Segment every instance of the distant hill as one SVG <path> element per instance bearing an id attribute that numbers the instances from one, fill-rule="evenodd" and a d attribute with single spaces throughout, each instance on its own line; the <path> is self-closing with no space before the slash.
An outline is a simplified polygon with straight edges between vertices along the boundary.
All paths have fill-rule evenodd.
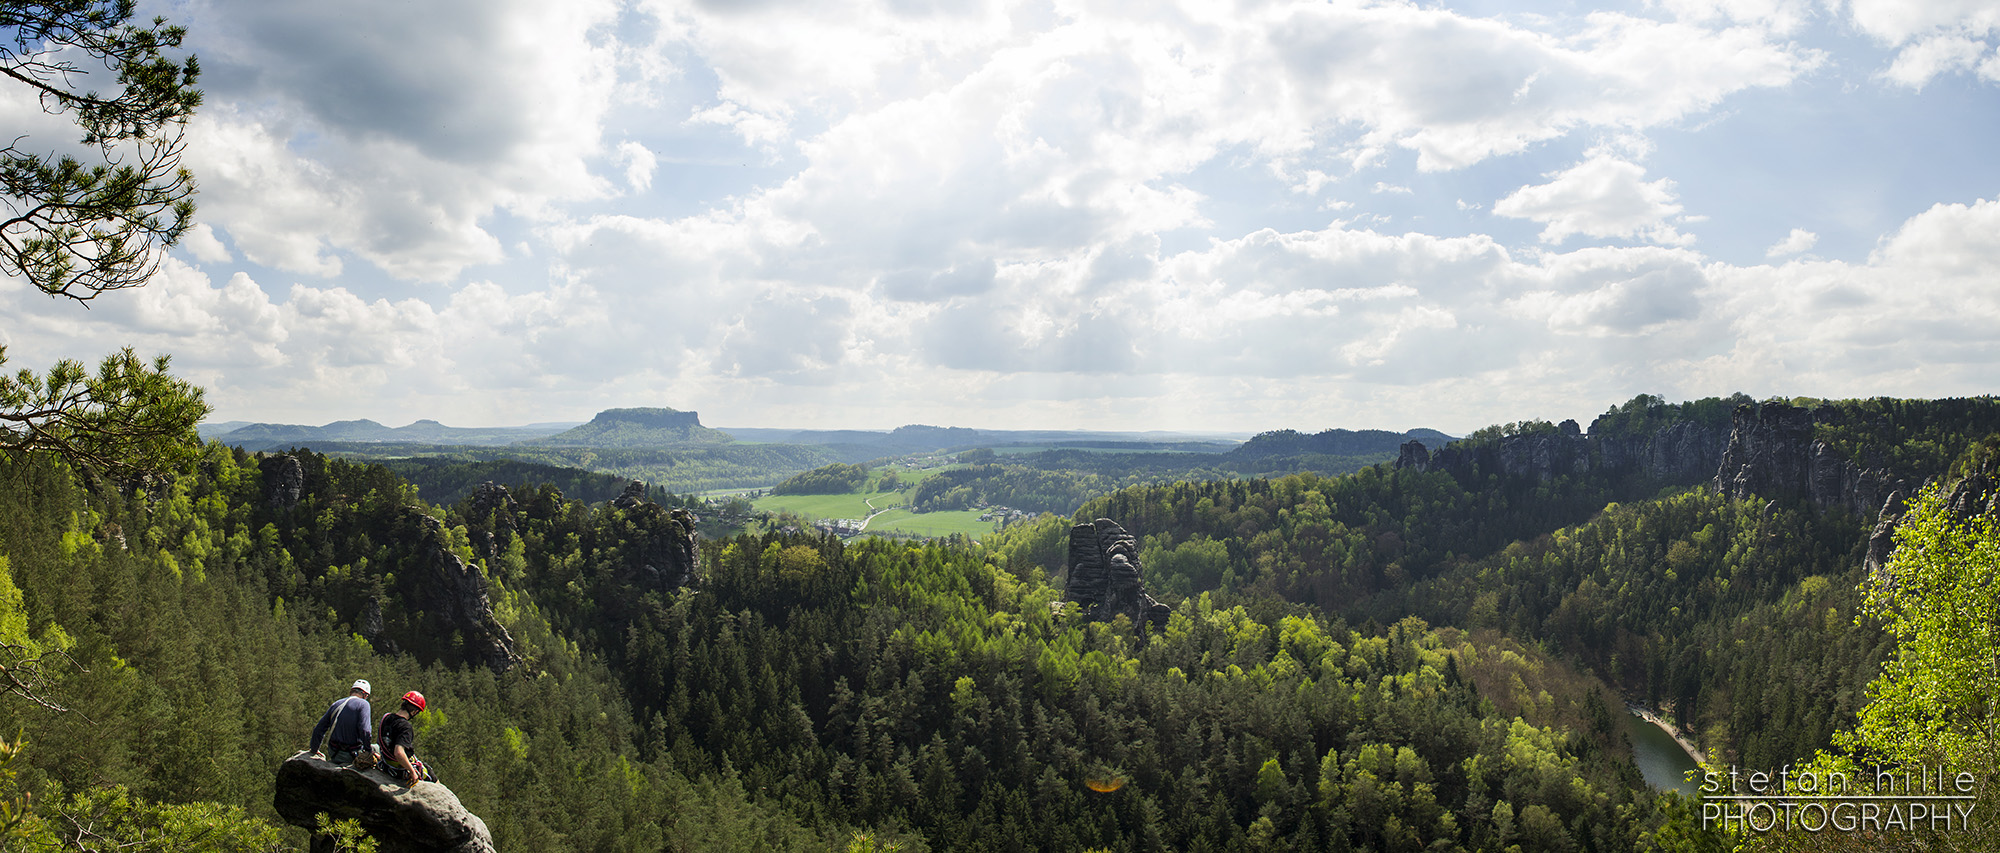
<path id="1" fill-rule="evenodd" d="M 205 423 L 197 425 L 197 433 L 204 440 L 217 437 L 240 428 L 251 425 L 252 422 L 240 420 L 214 423 Z"/>
<path id="2" fill-rule="evenodd" d="M 960 450 L 978 447 L 1088 447 L 1136 451 L 1161 450 L 1220 453 L 1233 447 L 1242 440 L 1238 436 L 1218 433 L 1146 432 L 1070 430 L 994 430 L 912 424 L 889 430 L 804 430 L 727 427 L 717 428 L 741 441 L 754 443 L 819 445 L 856 451 L 871 451 L 878 455 Z"/>
<path id="3" fill-rule="evenodd" d="M 429 419 L 419 420 L 403 427 L 390 428 L 370 419 L 336 421 L 320 426 L 233 422 L 200 426 L 198 430 L 201 436 L 250 450 L 283 449 L 298 446 L 313 446 L 336 442 L 369 443 L 406 443 L 487 446 L 510 444 L 558 433 L 576 425 L 572 423 L 550 423 L 511 427 L 469 428 L 450 427 Z"/>
<path id="4" fill-rule="evenodd" d="M 660 447 L 694 444 L 725 444 L 735 441 L 727 433 L 700 425 L 698 413 L 667 408 L 621 408 L 601 411 L 589 422 L 557 434 L 522 442 L 526 445 L 552 447 L 635 448 Z"/>

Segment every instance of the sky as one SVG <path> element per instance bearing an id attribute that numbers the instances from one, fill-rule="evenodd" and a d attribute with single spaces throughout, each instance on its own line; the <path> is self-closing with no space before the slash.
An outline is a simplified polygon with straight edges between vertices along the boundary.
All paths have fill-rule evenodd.
<path id="1" fill-rule="evenodd" d="M 200 183 L 198 222 L 147 286 L 76 305 L 0 279 L 0 335 L 11 369 L 98 358 L 123 346 L 172 355 L 174 372 L 206 387 L 211 419 L 313 424 L 345 419 L 488 426 L 585 419 L 605 407 L 660 406 L 699 411 L 707 425 L 874 429 L 914 423 L 994 428 L 1251 431 L 1429 427 L 1459 434 L 1496 422 L 1591 417 L 1633 396 L 1931 397 L 1994 394 L 2000 355 L 2000 7 L 1987 0 L 1679 0 L 1634 3 L 891 0 L 463 0 L 315 3 L 286 0 L 145 0 L 139 10 L 187 26 L 206 101 L 187 129 L 187 163 Z M 0 86 L 0 124 L 53 149 L 76 135 L 17 87 Z"/>

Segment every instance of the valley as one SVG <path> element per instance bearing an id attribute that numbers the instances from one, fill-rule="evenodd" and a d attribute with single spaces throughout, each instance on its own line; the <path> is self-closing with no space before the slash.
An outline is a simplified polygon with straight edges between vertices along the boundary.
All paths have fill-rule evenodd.
<path id="1" fill-rule="evenodd" d="M 203 820 L 254 836 L 269 818 L 270 767 L 297 744 L 319 694 L 353 673 L 423 688 L 437 709 L 425 724 L 427 750 L 504 849 L 1172 849 L 1714 849 L 1737 841 L 1700 826 L 1697 800 L 1664 791 L 1657 745 L 1636 741 L 1627 705 L 1667 709 L 1721 762 L 1775 767 L 1850 743 L 1892 743 L 1874 684 L 1905 649 L 1878 619 L 1869 566 L 1902 558 L 1861 505 L 1934 513 L 1942 483 L 1964 513 L 1991 503 L 2000 402 L 1665 400 L 1640 396 L 1591 423 L 1513 422 L 1433 447 L 1402 436 L 1393 458 L 1348 471 L 1168 477 L 1189 451 L 998 451 L 977 447 L 806 467 L 750 491 L 701 498 L 609 473 L 514 459 L 445 455 L 368 462 L 349 449 L 252 452 L 213 442 L 161 487 L 103 488 L 89 471 L 41 454 L 0 465 L 10 671 L 36 701 L 0 700 L 0 724 L 21 732 L 21 758 L 5 781 L 63 814 L 97 807 L 74 793 L 108 782 L 132 793 L 143 817 L 205 802 L 235 810 Z M 1110 517 L 1131 532 L 1130 566 L 1163 609 L 1159 628 L 1077 618 L 1065 605 L 1072 521 Z M 189 724 L 230 773 L 174 774 L 185 748 L 147 738 L 172 696 L 201 695 L 223 713 Z M 1350 458 L 1282 432 L 1203 459 L 1243 459 L 1255 444 L 1292 466 Z M 63 648 L 74 669 L 24 653 Z M 77 740 L 81 725 L 127 735 Z"/>

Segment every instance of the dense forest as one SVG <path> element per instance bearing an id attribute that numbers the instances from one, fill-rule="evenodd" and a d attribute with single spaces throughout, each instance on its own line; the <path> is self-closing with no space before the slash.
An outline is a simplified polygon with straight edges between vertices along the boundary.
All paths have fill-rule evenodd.
<path id="1" fill-rule="evenodd" d="M 788 478 L 772 487 L 771 493 L 777 495 L 841 494 L 859 490 L 869 478 L 869 468 L 860 464 L 833 463 Z"/>
<path id="2" fill-rule="evenodd" d="M 1654 471 L 1594 465 L 1545 476 L 1506 468 L 1510 443 L 1574 439 L 1564 427 L 1531 422 L 1482 431 L 1445 464 L 1367 467 L 1355 473 L 1136 485 L 1086 499 L 1074 518 L 1112 517 L 1139 534 L 1146 582 L 1173 611 L 1163 631 L 1072 619 L 1060 605 L 1069 516 L 1048 515 L 980 542 L 854 542 L 779 532 L 693 540 L 674 510 L 698 505 L 655 488 L 631 492 L 580 474 L 419 463 L 399 467 L 456 500 L 433 503 L 396 469 L 303 451 L 257 455 L 212 443 L 166 476 L 121 479 L 41 453 L 0 454 L 0 730 L 10 733 L 0 756 L 0 834 L 49 843 L 83 823 L 164 849 L 296 850 L 304 834 L 275 824 L 272 772 L 350 679 L 369 677 L 383 694 L 421 688 L 433 707 L 418 719 L 421 751 L 505 849 L 1538 850 L 1722 849 L 1740 840 L 1701 830 L 1690 800 L 1654 792 L 1639 779 L 1618 721 L 1623 700 L 1673 712 L 1722 760 L 1770 767 L 1824 750 L 1899 742 L 1878 679 L 1929 623 L 1882 600 L 1862 566 L 1873 521 L 1796 496 L 1737 498 Z M 1872 457 L 1942 481 L 1975 482 L 2000 454 L 1975 445 L 1991 406 L 1947 400 L 1938 411 L 1838 403 L 1850 437 L 1861 412 L 1890 411 L 1868 435 L 1952 446 L 1951 454 L 1886 448 Z M 1645 397 L 1609 412 L 1591 431 L 1614 438 L 1717 425 L 1741 400 L 1675 405 Z M 1935 487 L 1911 503 L 1913 520 L 1941 501 Z"/>
<path id="3" fill-rule="evenodd" d="M 833 462 L 866 461 L 868 457 L 852 458 L 827 447 L 796 445 L 709 444 L 674 447 L 610 448 L 514 445 L 503 447 L 355 442 L 317 442 L 311 446 L 315 452 L 362 460 L 389 462 L 406 457 L 424 457 L 474 462 L 513 462 L 583 470 L 615 476 L 622 480 L 639 479 L 681 495 L 724 488 L 771 486 L 799 472 Z"/>
<path id="4" fill-rule="evenodd" d="M 67 711 L 19 700 L 0 704 L 0 722 L 23 733 L 16 785 L 45 792 L 40 803 L 116 784 L 149 809 L 221 802 L 246 826 L 268 818 L 272 766 L 301 746 L 318 707 L 353 675 L 422 688 L 435 708 L 421 717 L 424 749 L 469 807 L 488 816 L 500 846 L 513 849 L 682 849 L 696 844 L 838 846 L 866 828 L 872 837 L 969 849 L 1217 849 L 1454 841 L 1566 838 L 1577 827 L 1613 847 L 1631 847 L 1676 812 L 1630 778 L 1598 689 L 1519 644 L 1406 621 L 1375 637 L 1288 607 L 1261 613 L 1187 598 L 1164 635 L 1142 639 L 1125 627 L 1066 623 L 1049 606 L 1060 597 L 1038 570 L 1017 576 L 998 555 L 965 545 L 842 545 L 813 537 L 743 537 L 709 549 L 700 591 L 649 586 L 628 560 L 643 544 L 627 509 L 569 501 L 544 487 L 466 527 L 471 501 L 440 513 L 389 470 L 303 453 L 298 497 L 274 495 L 276 465 L 215 445 L 163 494 L 90 491 L 56 460 L 32 456 L 5 467 L 7 570 L 22 594 L 23 637 L 66 653 L 59 664 L 43 654 L 36 694 Z M 485 561 L 495 612 L 521 661 L 499 672 L 455 629 L 398 602 L 421 601 L 427 548 L 467 557 L 501 523 L 510 532 Z M 368 639 L 355 630 L 373 603 L 383 624 Z M 1092 791 L 1090 780 L 1124 780 L 1116 791 Z"/>

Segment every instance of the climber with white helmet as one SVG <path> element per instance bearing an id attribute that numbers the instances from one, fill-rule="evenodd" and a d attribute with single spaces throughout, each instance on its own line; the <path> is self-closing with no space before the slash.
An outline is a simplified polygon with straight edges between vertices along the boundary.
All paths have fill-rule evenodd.
<path id="1" fill-rule="evenodd" d="M 312 757 L 331 761 L 336 764 L 351 764 L 360 752 L 373 749 L 371 743 L 374 734 L 371 728 L 372 709 L 369 700 L 371 685 L 366 679 L 357 679 L 352 685 L 349 695 L 337 700 L 325 711 L 313 730 L 309 747 Z M 320 750 L 322 738 L 326 739 L 329 754 L 322 755 Z"/>

